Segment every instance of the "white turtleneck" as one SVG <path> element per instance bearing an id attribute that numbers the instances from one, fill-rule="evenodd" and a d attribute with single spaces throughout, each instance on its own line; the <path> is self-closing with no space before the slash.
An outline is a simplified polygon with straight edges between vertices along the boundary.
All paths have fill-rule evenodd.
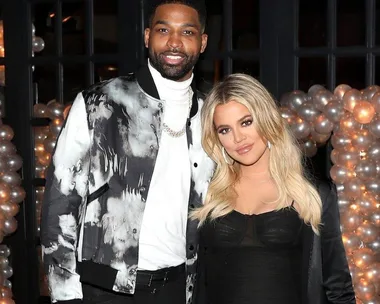
<path id="1" fill-rule="evenodd" d="M 146 270 L 153 270 L 180 265 L 186 261 L 186 229 L 188 213 L 188 206 L 191 178 L 186 132 L 179 137 L 172 137 L 166 131 L 162 130 L 159 149 L 145 207 L 139 241 L 139 253 L 138 268 Z M 172 81 L 162 77 L 160 73 L 148 62 L 148 66 L 151 73 L 164 108 L 162 124 L 166 124 L 171 130 L 180 131 L 186 124 L 190 109 L 190 101 L 192 97 L 192 92 L 190 86 L 193 76 L 182 82 Z"/>

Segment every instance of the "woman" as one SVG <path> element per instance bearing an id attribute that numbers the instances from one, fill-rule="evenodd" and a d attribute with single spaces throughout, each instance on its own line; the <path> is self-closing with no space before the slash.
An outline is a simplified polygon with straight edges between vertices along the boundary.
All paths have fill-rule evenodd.
<path id="1" fill-rule="evenodd" d="M 217 304 L 290 304 L 355 303 L 355 297 L 340 232 L 339 213 L 335 188 L 328 183 L 311 184 L 305 177 L 299 149 L 270 94 L 257 80 L 245 74 L 232 74 L 213 88 L 206 99 L 202 114 L 203 137 L 202 143 L 206 151 L 216 164 L 216 170 L 203 206 L 192 213 L 192 217 L 199 220 L 201 230 L 200 237 L 198 282 L 196 289 L 198 303 Z"/>

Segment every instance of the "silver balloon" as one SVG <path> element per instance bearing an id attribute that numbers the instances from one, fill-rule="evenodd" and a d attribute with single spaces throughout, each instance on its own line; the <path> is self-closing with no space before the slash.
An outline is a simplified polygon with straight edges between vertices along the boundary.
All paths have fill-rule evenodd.
<path id="1" fill-rule="evenodd" d="M 2 268 L 2 272 L 5 278 L 8 278 L 12 276 L 13 275 L 13 271 L 12 267 L 10 267 L 9 265 L 3 269 Z"/>
<path id="2" fill-rule="evenodd" d="M 370 101 L 374 95 L 375 94 L 380 91 L 380 87 L 376 85 L 371 85 L 361 91 L 363 99 Z"/>
<path id="3" fill-rule="evenodd" d="M 359 197 L 364 193 L 365 189 L 366 189 L 364 184 L 360 179 L 356 178 L 349 178 L 344 184 L 345 191 L 348 196 L 353 199 L 355 199 Z"/>
<path id="4" fill-rule="evenodd" d="M 4 269 L 5 268 L 9 265 L 9 261 L 7 257 L 1 256 L 0 257 L 0 269 Z"/>
<path id="5" fill-rule="evenodd" d="M 22 159 L 19 155 L 15 154 L 11 155 L 10 154 L 7 158 L 7 166 L 10 171 L 17 171 L 20 169 L 21 169 L 23 163 Z"/>
<path id="6" fill-rule="evenodd" d="M 367 216 L 372 212 L 374 207 L 376 206 L 376 199 L 371 195 L 367 193 L 369 192 L 365 192 L 361 197 L 357 199 L 356 204 L 356 205 L 358 208 L 358 213 L 359 211 L 362 215 Z"/>
<path id="7" fill-rule="evenodd" d="M 19 186 L 21 183 L 21 179 L 18 173 L 16 172 L 2 172 L 0 175 L 0 182 L 4 182 L 5 183 L 9 186 L 11 187 L 15 186 Z"/>
<path id="8" fill-rule="evenodd" d="M 380 180 L 378 179 L 372 179 L 365 182 L 365 186 L 366 190 L 372 194 L 373 195 L 380 195 Z"/>
<path id="9" fill-rule="evenodd" d="M 307 96 L 303 91 L 297 90 L 293 90 L 295 91 L 290 92 L 287 98 L 288 98 L 288 102 L 289 108 L 295 111 L 307 100 Z"/>
<path id="10" fill-rule="evenodd" d="M 10 217 L 10 218 L 5 219 L 4 223 L 3 232 L 7 235 L 12 233 L 16 231 L 18 224 L 17 226 L 17 221 L 14 217 Z"/>
<path id="11" fill-rule="evenodd" d="M 35 117 L 40 117 L 44 118 L 49 117 L 48 113 L 50 112 L 45 104 L 35 104 L 33 107 L 33 113 Z"/>
<path id="12" fill-rule="evenodd" d="M 344 184 L 344 188 L 345 190 L 346 188 L 345 182 L 350 180 L 353 174 L 353 171 L 343 166 L 337 165 L 333 165 L 330 170 L 330 175 L 332 179 L 335 183 L 342 184 Z M 350 198 L 352 197 L 347 197 Z"/>
<path id="13" fill-rule="evenodd" d="M 315 131 L 321 134 L 329 134 L 332 132 L 334 125 L 324 114 L 321 114 L 317 116 L 313 122 Z"/>
<path id="14" fill-rule="evenodd" d="M 336 132 L 338 133 L 334 133 L 331 137 L 331 143 L 334 149 L 342 150 L 347 147 L 350 146 L 351 146 L 351 138 L 349 134 L 340 132 Z"/>
<path id="15" fill-rule="evenodd" d="M 326 90 L 323 86 L 318 84 L 315 84 L 311 86 L 308 91 L 308 94 L 313 97 L 314 96 L 320 91 L 322 90 Z"/>
<path id="16" fill-rule="evenodd" d="M 338 101 L 337 99 L 332 99 L 334 100 L 329 101 L 327 105 L 324 107 L 323 111 L 327 118 L 331 121 L 335 123 L 340 121 L 343 116 L 344 116 L 345 112 L 344 107 L 343 109 L 343 104 Z"/>
<path id="17" fill-rule="evenodd" d="M 307 140 L 301 144 L 301 148 L 306 156 L 308 157 L 312 157 L 316 155 L 317 153 L 318 148 L 317 147 L 316 142 L 310 139 Z"/>
<path id="18" fill-rule="evenodd" d="M 336 163 L 340 165 L 345 167 L 352 168 L 356 166 L 359 163 L 360 159 L 360 152 L 356 147 L 352 146 L 347 146 L 346 148 L 339 151 L 339 154 Z"/>
<path id="19" fill-rule="evenodd" d="M 353 112 L 353 110 L 358 101 L 361 100 L 362 97 L 360 91 L 359 91 L 356 89 L 350 89 L 344 94 L 343 99 L 343 105 L 346 110 L 350 112 Z"/>
<path id="20" fill-rule="evenodd" d="M 376 92 L 378 93 L 375 93 L 370 101 L 372 105 L 373 105 L 375 109 L 378 114 L 380 113 L 380 92 Z"/>
<path id="21" fill-rule="evenodd" d="M 49 111 L 49 117 L 52 119 L 59 118 L 63 118 L 64 105 L 58 102 L 54 101 L 49 103 L 48 103 L 47 107 Z"/>
<path id="22" fill-rule="evenodd" d="M 342 100 L 344 95 L 347 91 L 351 89 L 351 87 L 349 85 L 345 84 L 341 84 L 337 86 L 334 90 L 334 95 L 338 97 L 340 101 L 341 100 Z"/>
<path id="23" fill-rule="evenodd" d="M 360 149 L 365 150 L 367 150 L 374 140 L 374 138 L 371 133 L 367 130 L 366 129 L 362 129 L 357 131 L 353 134 L 352 139 L 351 141 L 353 146 L 355 146 Z"/>
<path id="24" fill-rule="evenodd" d="M 357 176 L 358 177 L 362 180 L 365 181 L 376 177 L 377 172 L 376 171 L 376 162 L 370 159 L 363 159 L 358 162 L 355 168 L 355 172 Z"/>
<path id="25" fill-rule="evenodd" d="M 53 136 L 56 137 L 58 136 L 62 128 L 63 124 L 63 118 L 56 118 L 52 120 L 49 125 L 50 126 L 50 130 Z"/>
<path id="26" fill-rule="evenodd" d="M 10 201 L 14 203 L 20 203 L 24 200 L 26 195 L 25 191 L 21 186 L 17 185 L 14 185 L 16 186 L 11 187 L 10 196 Z"/>
<path id="27" fill-rule="evenodd" d="M 4 282 L 4 286 L 10 289 L 12 289 L 12 285 L 11 281 L 10 281 L 6 279 Z M 13 300 L 9 299 L 8 298 L 9 302 L 7 303 L 3 303 L 6 304 L 14 304 Z"/>
<path id="28" fill-rule="evenodd" d="M 340 153 L 341 152 L 337 149 L 333 149 L 330 154 L 330 159 L 333 164 L 336 164 Z"/>
<path id="29" fill-rule="evenodd" d="M 332 100 L 334 99 L 334 96 L 330 91 L 326 90 L 319 90 L 315 95 L 313 99 L 313 103 L 315 106 L 319 111 L 323 111 L 325 106 Z"/>
<path id="30" fill-rule="evenodd" d="M 361 125 L 362 124 L 358 123 L 350 112 L 345 112 L 345 114 L 341 119 L 339 123 L 339 129 L 344 132 L 350 133 L 360 129 Z"/>
<path id="31" fill-rule="evenodd" d="M 45 46 L 45 42 L 44 41 L 41 37 L 35 36 L 33 36 L 32 41 L 32 48 L 34 52 L 39 52 L 43 50 Z"/>
<path id="32" fill-rule="evenodd" d="M 311 129 L 310 123 L 301 119 L 298 119 L 296 122 L 291 125 L 291 130 L 296 138 L 299 139 L 303 139 L 309 136 Z"/>
<path id="33" fill-rule="evenodd" d="M 10 253 L 10 249 L 5 245 L 1 244 L 3 245 L 0 245 L 0 256 L 7 257 L 9 257 Z"/>
<path id="34" fill-rule="evenodd" d="M 12 140 L 14 136 L 14 132 L 12 128 L 9 126 L 4 124 L 0 126 L 0 140 L 10 141 Z"/>
<path id="35" fill-rule="evenodd" d="M 56 144 L 57 138 L 52 136 L 48 136 L 44 141 L 43 143 L 44 145 L 45 151 L 49 153 L 52 153 L 54 148 Z"/>
<path id="36" fill-rule="evenodd" d="M 0 155 L 3 155 L 8 156 L 15 153 L 16 152 L 16 148 L 14 144 L 8 141 L 0 141 Z"/>
<path id="37" fill-rule="evenodd" d="M 0 209 L 3 213 L 5 217 L 9 218 L 10 217 L 14 217 L 19 211 L 20 207 L 18 204 L 9 202 L 4 202 L 0 204 Z"/>
<path id="38" fill-rule="evenodd" d="M 372 135 L 377 138 L 380 138 L 380 116 L 376 115 L 368 125 L 368 128 Z"/>
<path id="39" fill-rule="evenodd" d="M 318 144 L 323 144 L 327 142 L 331 135 L 331 133 L 323 134 L 316 132 L 313 128 L 310 133 L 311 138 Z"/>
<path id="40" fill-rule="evenodd" d="M 316 109 L 316 108 L 312 103 L 306 102 L 302 104 L 301 104 L 297 110 L 298 116 L 304 120 L 311 122 L 320 114 L 320 111 Z"/>
<path id="41" fill-rule="evenodd" d="M 290 125 L 295 122 L 298 118 L 297 114 L 294 111 L 287 107 L 280 107 L 280 111 L 282 118 L 284 118 L 287 122 Z"/>
<path id="42" fill-rule="evenodd" d="M 7 156 L 5 155 L 1 156 L 0 154 L 0 172 L 3 172 L 8 170 L 7 161 Z"/>

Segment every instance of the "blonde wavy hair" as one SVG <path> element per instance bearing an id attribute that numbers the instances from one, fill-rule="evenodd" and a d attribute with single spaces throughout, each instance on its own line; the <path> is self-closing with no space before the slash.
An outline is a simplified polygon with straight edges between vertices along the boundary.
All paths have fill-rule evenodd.
<path id="1" fill-rule="evenodd" d="M 281 114 L 273 98 L 260 82 L 248 75 L 236 73 L 228 76 L 221 82 L 215 85 L 206 98 L 201 114 L 202 132 L 202 144 L 205 151 L 216 164 L 216 168 L 207 193 L 203 206 L 194 210 L 191 214 L 191 218 L 199 220 L 199 227 L 208 219 L 212 220 L 230 213 L 234 208 L 234 202 L 237 195 L 234 189 L 235 184 L 239 178 L 239 163 L 235 162 L 232 166 L 227 164 L 222 155 L 222 148 L 213 121 L 215 109 L 218 105 L 225 104 L 233 100 L 247 107 L 252 116 L 255 127 L 261 136 L 271 143 L 269 166 L 269 171 L 278 189 L 279 195 L 277 200 L 276 211 L 287 206 L 289 199 L 294 200 L 300 217 L 306 223 L 311 225 L 315 233 L 319 234 L 319 227 L 321 223 L 321 199 L 315 187 L 310 183 L 306 177 L 303 164 L 303 157 L 298 145 Z"/>

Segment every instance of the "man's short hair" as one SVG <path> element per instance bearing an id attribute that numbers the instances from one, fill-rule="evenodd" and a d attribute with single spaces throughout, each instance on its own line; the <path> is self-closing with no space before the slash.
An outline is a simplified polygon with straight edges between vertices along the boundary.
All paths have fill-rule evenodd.
<path id="1" fill-rule="evenodd" d="M 198 13 L 200 23 L 202 32 L 205 30 L 206 22 L 206 14 L 207 16 L 206 6 L 204 0 L 149 0 L 146 9 L 147 15 L 146 13 L 147 19 L 146 19 L 148 27 L 152 27 L 152 21 L 154 17 L 156 10 L 160 5 L 167 4 L 180 4 L 188 6 L 196 10 Z"/>

